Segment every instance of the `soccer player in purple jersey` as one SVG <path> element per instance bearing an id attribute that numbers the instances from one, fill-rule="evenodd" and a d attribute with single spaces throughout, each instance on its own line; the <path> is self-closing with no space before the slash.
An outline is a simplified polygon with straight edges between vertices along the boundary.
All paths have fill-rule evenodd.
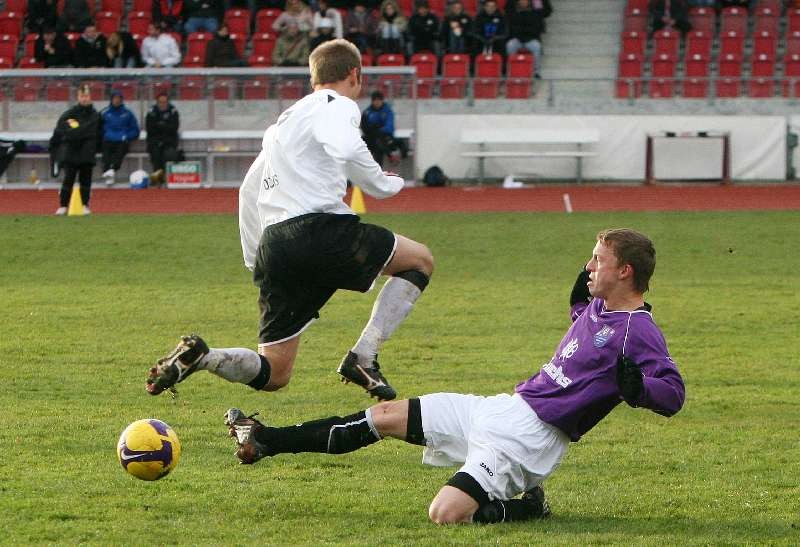
<path id="1" fill-rule="evenodd" d="M 380 403 L 364 411 L 343 417 L 331 417 L 287 427 L 268 427 L 235 407 L 226 411 L 225 422 L 238 445 L 237 456 L 242 464 L 251 464 L 269 455 L 300 452 L 347 453 L 389 437 L 424 446 L 423 463 L 434 465 L 464 464 L 439 491 L 429 507 L 429 518 L 436 523 L 520 521 L 547 516 L 550 511 L 540 484 L 557 468 L 571 441 L 576 442 L 623 400 L 630 406 L 646 408 L 669 418 L 681 409 L 685 394 L 683 381 L 644 299 L 655 264 L 655 248 L 644 234 L 628 229 L 601 230 L 587 265 L 578 277 L 570 298 L 572 323 L 550 360 L 532 377 L 516 386 L 515 393 L 487 397 L 449 393 L 436 393 L 406 400 Z"/>

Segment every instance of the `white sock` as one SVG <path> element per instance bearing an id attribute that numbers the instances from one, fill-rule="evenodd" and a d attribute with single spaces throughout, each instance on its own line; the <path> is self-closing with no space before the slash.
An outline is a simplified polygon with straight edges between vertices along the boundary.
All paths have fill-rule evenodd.
<path id="1" fill-rule="evenodd" d="M 375 301 L 370 319 L 361 334 L 352 351 L 359 356 L 359 363 L 363 366 L 370 366 L 375 358 L 382 343 L 389 339 L 394 332 L 410 312 L 421 291 L 416 285 L 402 278 L 392 276 L 384 285 Z"/>
<path id="2" fill-rule="evenodd" d="M 241 348 L 212 348 L 206 356 L 198 363 L 198 369 L 206 370 L 231 382 L 247 384 L 257 377 L 261 369 L 261 360 L 259 354 L 251 349 Z"/>

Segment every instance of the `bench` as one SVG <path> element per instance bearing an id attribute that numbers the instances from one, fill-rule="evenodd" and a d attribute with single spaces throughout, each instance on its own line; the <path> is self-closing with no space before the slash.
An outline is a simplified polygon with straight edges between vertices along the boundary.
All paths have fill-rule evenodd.
<path id="1" fill-rule="evenodd" d="M 490 128 L 486 129 L 462 129 L 460 141 L 462 145 L 477 145 L 479 150 L 463 152 L 459 155 L 469 158 L 478 158 L 478 180 L 482 183 L 484 179 L 484 163 L 486 158 L 491 158 L 568 157 L 577 158 L 576 177 L 577 182 L 582 182 L 582 158 L 596 156 L 595 152 L 585 151 L 582 146 L 599 142 L 599 132 L 595 129 L 548 129 L 520 128 L 498 129 Z M 533 147 L 543 145 L 573 145 L 569 150 L 538 149 L 514 150 L 488 150 L 489 145 L 529 145 Z"/>

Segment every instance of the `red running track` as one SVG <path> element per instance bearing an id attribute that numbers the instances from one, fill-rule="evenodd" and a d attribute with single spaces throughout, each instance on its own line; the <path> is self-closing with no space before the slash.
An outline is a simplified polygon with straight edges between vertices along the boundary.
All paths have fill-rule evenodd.
<path id="1" fill-rule="evenodd" d="M 574 211 L 669 211 L 800 210 L 800 184 L 741 186 L 702 185 L 685 186 L 664 185 L 572 185 L 540 186 L 518 189 L 507 189 L 486 186 L 435 188 L 418 187 L 406 189 L 393 198 L 382 200 L 365 197 L 367 211 L 385 213 L 420 212 L 467 212 L 564 211 L 564 194 L 568 193 Z M 238 212 L 238 189 L 230 188 L 183 190 L 152 189 L 138 190 L 101 188 L 94 190 L 91 205 L 94 214 L 173 214 L 234 213 Z M 0 214 L 52 215 L 58 205 L 57 190 L 0 190 Z"/>

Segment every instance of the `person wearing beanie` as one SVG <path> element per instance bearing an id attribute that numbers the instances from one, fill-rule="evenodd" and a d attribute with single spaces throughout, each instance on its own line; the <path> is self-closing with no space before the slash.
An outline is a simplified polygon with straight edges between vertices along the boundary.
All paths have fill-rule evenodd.
<path id="1" fill-rule="evenodd" d="M 138 123 L 133 113 L 124 105 L 122 94 L 117 90 L 112 90 L 110 104 L 101 113 L 103 132 L 102 148 L 103 174 L 106 185 L 110 186 L 114 184 L 114 177 L 129 149 L 129 142 L 138 139 L 140 131 Z"/>

